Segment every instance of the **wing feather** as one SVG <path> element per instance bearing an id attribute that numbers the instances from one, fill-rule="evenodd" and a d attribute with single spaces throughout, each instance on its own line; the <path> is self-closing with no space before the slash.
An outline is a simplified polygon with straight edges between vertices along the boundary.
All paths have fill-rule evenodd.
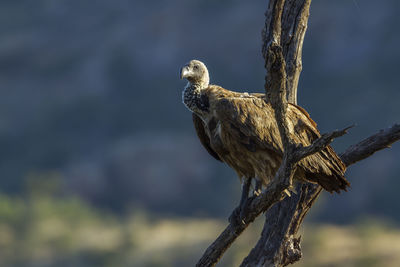
<path id="1" fill-rule="evenodd" d="M 216 160 L 221 161 L 221 160 L 217 153 L 211 148 L 210 144 L 210 140 L 205 131 L 203 122 L 199 116 L 194 113 L 192 113 L 192 117 L 194 126 L 198 137 L 199 138 L 201 143 L 210 155 L 214 157 Z"/>
<path id="2" fill-rule="evenodd" d="M 273 109 L 270 104 L 266 102 L 262 94 L 243 96 L 243 94 L 232 92 L 218 87 L 218 95 L 212 98 L 213 109 L 219 119 L 227 128 L 231 129 L 243 146 L 249 150 L 260 149 L 271 150 L 282 156 L 283 152 L 281 140 Z M 327 146 L 324 150 L 308 157 L 299 162 L 299 167 L 304 170 L 307 180 L 318 183 L 325 189 L 330 192 L 345 189 L 350 185 L 344 177 L 346 167 L 331 147 Z M 288 107 L 288 121 L 292 139 L 297 143 L 307 146 L 320 136 L 320 134 L 316 127 L 316 123 L 311 119 L 309 114 L 302 108 L 296 105 L 290 104 Z M 230 94 L 223 94 L 224 91 L 228 91 Z"/>

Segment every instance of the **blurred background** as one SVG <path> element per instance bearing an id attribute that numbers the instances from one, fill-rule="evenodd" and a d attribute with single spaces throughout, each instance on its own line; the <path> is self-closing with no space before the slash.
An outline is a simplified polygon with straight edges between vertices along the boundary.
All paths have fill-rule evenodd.
<path id="1" fill-rule="evenodd" d="M 179 68 L 192 58 L 203 60 L 210 69 L 211 82 L 236 91 L 263 92 L 264 70 L 261 52 L 261 32 L 268 1 L 208 0 L 135 1 L 119 0 L 78 1 L 64 0 L 13 1 L 3 0 L 0 4 L 0 230 L 0 266 L 193 266 L 207 246 L 227 224 L 227 218 L 240 199 L 240 184 L 234 172 L 208 155 L 196 137 L 189 112 L 181 102 L 181 92 L 186 83 L 178 77 Z M 323 133 L 357 123 L 348 135 L 336 140 L 333 145 L 338 152 L 383 128 L 400 122 L 400 94 L 398 82 L 400 54 L 399 0 L 344 0 L 313 0 L 303 53 L 303 70 L 299 87 L 299 104 L 307 109 Z M 304 258 L 297 266 L 400 266 L 400 212 L 398 197 L 400 185 L 400 144 L 391 147 L 349 168 L 347 176 L 352 184 L 351 191 L 338 195 L 323 193 L 308 217 L 302 231 Z M 224 257 L 219 266 L 237 266 L 255 243 L 262 228 L 262 217 L 238 241 Z"/>

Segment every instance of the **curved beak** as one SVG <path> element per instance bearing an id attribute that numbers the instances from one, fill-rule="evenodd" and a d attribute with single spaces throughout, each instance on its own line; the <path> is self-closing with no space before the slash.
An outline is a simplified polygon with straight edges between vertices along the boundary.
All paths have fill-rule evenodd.
<path id="1" fill-rule="evenodd" d="M 182 79 L 188 77 L 188 76 L 190 73 L 189 67 L 187 66 L 185 66 L 181 68 L 180 73 L 180 78 Z"/>

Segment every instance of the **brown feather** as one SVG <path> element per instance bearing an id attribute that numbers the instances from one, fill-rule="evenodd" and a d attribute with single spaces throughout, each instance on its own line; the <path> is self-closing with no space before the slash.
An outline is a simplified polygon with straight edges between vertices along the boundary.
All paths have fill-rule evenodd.
<path id="1" fill-rule="evenodd" d="M 209 154 L 219 161 L 221 161 L 221 160 L 217 153 L 211 148 L 210 143 L 210 139 L 207 135 L 205 131 L 203 123 L 200 117 L 194 113 L 192 113 L 192 117 L 194 125 L 197 135 L 199 138 L 201 143 L 205 148 Z"/>
<path id="2" fill-rule="evenodd" d="M 225 162 L 233 168 L 239 176 L 248 178 L 257 176 L 265 184 L 269 183 L 280 165 L 282 154 L 282 143 L 276 122 L 274 112 L 270 104 L 265 101 L 265 94 L 252 94 L 233 92 L 214 85 L 210 85 L 201 90 L 201 94 L 206 95 L 209 102 L 209 111 L 199 114 L 203 119 L 193 117 L 196 130 L 203 145 L 212 156 Z M 349 185 L 348 181 L 344 178 L 345 166 L 330 146 L 323 150 L 306 158 L 299 162 L 299 167 L 295 174 L 295 178 L 320 184 L 325 189 L 330 192 L 346 189 Z M 296 105 L 289 104 L 288 109 L 288 123 L 292 141 L 308 146 L 320 135 L 315 123 L 304 109 Z"/>

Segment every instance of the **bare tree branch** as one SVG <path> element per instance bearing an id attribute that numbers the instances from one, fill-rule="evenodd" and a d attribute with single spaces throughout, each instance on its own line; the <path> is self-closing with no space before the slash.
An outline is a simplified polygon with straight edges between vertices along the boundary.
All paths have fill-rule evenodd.
<path id="1" fill-rule="evenodd" d="M 292 176 L 297 162 L 310 154 L 310 151 L 318 152 L 329 144 L 334 139 L 323 136 L 315 142 L 309 147 L 303 147 L 289 146 L 288 153 L 285 153 L 282 163 L 272 183 L 257 197 L 251 197 L 248 202 L 245 215 L 243 219 L 244 223 L 233 220 L 231 222 L 228 226 L 212 244 L 206 251 L 203 256 L 199 261 L 196 266 L 214 266 L 218 261 L 222 255 L 230 246 L 234 241 L 247 227 L 253 221 L 263 212 L 271 207 L 272 205 L 281 200 L 287 195 L 282 192 L 290 186 L 286 178 Z M 346 129 L 341 131 L 341 135 L 345 134 Z M 320 146 L 321 142 L 325 142 L 325 146 Z M 329 137 L 337 134 L 330 133 Z M 292 153 L 295 149 L 296 153 Z M 320 148 L 314 148 L 313 146 L 318 147 Z M 234 211 L 233 214 L 237 214 Z"/>
<path id="2" fill-rule="evenodd" d="M 347 133 L 348 132 L 346 131 L 355 126 L 350 126 L 340 130 L 336 130 L 330 133 L 324 134 L 319 138 L 315 140 L 311 146 L 305 147 L 302 151 L 298 151 L 300 152 L 304 154 L 299 156 L 303 157 L 308 156 L 320 151 L 325 148 L 327 143 L 331 143 L 332 142 L 334 138 L 340 137 Z"/>
<path id="3" fill-rule="evenodd" d="M 284 1 L 280 0 L 270 0 L 265 16 L 266 16 L 265 25 L 262 35 L 263 42 L 262 53 L 266 61 L 266 51 L 268 51 L 268 46 L 272 43 L 278 44 L 282 47 L 286 65 L 286 94 L 288 102 L 296 104 L 297 102 L 297 86 L 302 68 L 302 64 L 301 60 L 303 43 L 308 21 L 311 0 L 288 0 Z"/>
<path id="4" fill-rule="evenodd" d="M 343 162 L 348 166 L 356 162 L 366 158 L 370 156 L 377 151 L 386 148 L 390 147 L 390 145 L 400 139 L 400 124 L 396 124 L 391 127 L 383 130 L 382 130 L 376 134 L 365 139 L 357 144 L 351 146 L 343 153 L 340 156 Z"/>
<path id="5" fill-rule="evenodd" d="M 298 243 L 299 239 L 294 237 L 305 215 L 312 205 L 321 191 L 321 187 L 314 184 L 298 184 L 297 188 L 301 194 L 294 194 L 277 203 L 284 195 L 281 194 L 282 190 L 275 190 L 280 185 L 276 183 L 274 188 L 269 186 L 259 197 L 250 197 L 244 224 L 231 222 L 214 242 L 210 246 L 199 261 L 196 266 L 214 266 L 234 241 L 262 211 L 270 207 L 276 203 L 267 213 L 276 215 L 267 217 L 271 219 L 268 227 L 264 227 L 262 238 L 258 242 L 264 245 L 268 244 L 272 245 L 276 244 L 273 237 L 276 236 L 280 241 L 279 234 L 272 230 L 280 229 L 285 234 L 291 232 L 290 238 L 293 239 L 285 242 L 284 251 L 287 260 L 289 260 L 288 256 L 298 260 L 301 255 L 301 251 L 296 252 L 299 247 Z M 343 158 L 347 157 L 351 158 L 354 163 L 366 158 L 366 155 L 360 152 L 365 151 L 369 151 L 370 155 L 386 147 L 400 139 L 400 126 L 397 124 L 386 130 L 382 130 L 378 133 L 350 147 L 357 147 L 357 149 L 347 150 L 342 155 Z M 249 260 L 251 258 L 260 259 L 260 257 L 254 257 L 257 251 L 252 251 L 242 264 L 242 266 L 259 266 L 254 262 Z M 285 203 L 289 200 L 296 200 L 303 204 L 300 206 L 292 206 Z M 379 135 L 379 142 L 365 142 L 365 140 L 375 140 Z M 270 235 L 265 232 L 268 231 L 275 232 L 275 235 Z M 279 174 L 279 170 L 274 180 L 275 184 Z M 260 251 L 265 255 L 265 248 Z M 296 223 L 297 224 L 291 224 L 293 218 Z M 263 240 L 268 237 L 269 242 Z M 282 220 L 287 217 L 291 220 Z M 292 261 L 282 265 L 294 262 Z"/>
<path id="6" fill-rule="evenodd" d="M 271 258 L 280 264 L 277 266 L 285 266 L 291 263 L 298 261 L 302 255 L 300 247 L 300 237 L 296 238 L 299 229 L 306 215 L 322 191 L 321 187 L 315 184 L 307 183 L 297 185 L 296 190 L 300 193 L 289 198 L 286 198 L 272 207 L 266 213 L 265 225 L 262 232 L 262 236 L 248 256 L 243 262 L 241 266 L 268 266 L 267 262 L 271 262 Z M 400 140 L 400 125 L 396 124 L 386 130 L 381 130 L 377 133 L 348 148 L 345 152 L 341 154 L 341 158 L 347 167 L 370 156 L 374 153 L 388 147 L 393 143 Z"/>
<path id="7" fill-rule="evenodd" d="M 275 203 L 285 198 L 284 190 L 287 190 L 291 185 L 291 181 L 296 168 L 297 162 L 306 157 L 323 149 L 332 142 L 334 138 L 344 135 L 348 128 L 323 135 L 307 147 L 300 146 L 295 144 L 291 141 L 286 120 L 286 112 L 287 104 L 285 86 L 285 65 L 282 50 L 279 45 L 272 43 L 267 49 L 268 60 L 266 65 L 270 76 L 266 78 L 268 86 L 272 103 L 271 103 L 275 110 L 275 115 L 283 142 L 284 146 L 284 153 L 281 165 L 276 174 L 274 179 L 262 193 L 257 197 L 253 197 L 249 199 L 244 217 L 242 218 L 244 223 L 235 220 L 235 214 L 238 212 L 233 212 L 230 218 L 230 223 L 226 229 L 208 249 L 197 264 L 197 266 L 214 266 L 225 251 L 234 241 L 247 227 L 256 218 L 263 212 L 267 210 Z"/>
<path id="8" fill-rule="evenodd" d="M 228 226 L 205 252 L 196 266 L 214 266 L 235 240 L 259 214 L 266 211 L 266 219 L 260 240 L 244 260 L 241 266 L 284 266 L 297 261 L 301 258 L 300 237 L 297 237 L 298 230 L 306 215 L 322 191 L 321 187 L 315 184 L 307 183 L 297 183 L 296 188 L 297 193 L 288 198 L 283 192 L 291 186 L 291 181 L 298 161 L 325 148 L 333 139 L 346 133 L 348 128 L 323 135 L 309 146 L 305 147 L 294 144 L 290 138 L 289 132 L 286 121 L 287 102 L 296 103 L 298 79 L 302 68 L 301 61 L 302 46 L 307 25 L 311 0 L 270 0 L 266 14 L 265 27 L 263 33 L 263 55 L 267 72 L 265 85 L 267 97 L 274 109 L 284 149 L 284 153 L 281 165 L 270 185 L 258 196 L 253 196 L 248 200 L 244 215 L 243 222 L 239 222 L 233 217 L 237 212 L 233 212 Z M 344 163 L 348 166 L 371 155 L 375 152 L 386 147 L 400 139 L 400 125 L 396 124 L 392 127 L 382 131 L 348 148 L 341 156 Z"/>

